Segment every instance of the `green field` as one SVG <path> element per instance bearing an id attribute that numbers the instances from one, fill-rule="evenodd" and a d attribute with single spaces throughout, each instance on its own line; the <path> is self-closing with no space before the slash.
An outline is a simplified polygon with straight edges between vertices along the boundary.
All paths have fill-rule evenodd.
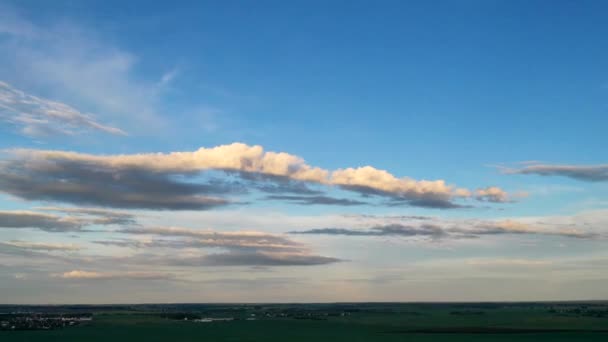
<path id="1" fill-rule="evenodd" d="M 603 315 L 606 306 L 578 306 L 571 304 L 560 307 L 544 304 L 499 305 L 397 304 L 369 304 L 331 305 L 320 305 L 197 306 L 145 307 L 129 307 L 122 310 L 94 310 L 92 322 L 73 327 L 49 330 L 0 331 L 0 342 L 23 341 L 266 341 L 480 341 L 608 341 L 608 316 Z M 235 317 L 234 321 L 205 323 L 167 317 L 167 313 L 173 314 L 180 313 L 196 314 L 202 317 Z"/>

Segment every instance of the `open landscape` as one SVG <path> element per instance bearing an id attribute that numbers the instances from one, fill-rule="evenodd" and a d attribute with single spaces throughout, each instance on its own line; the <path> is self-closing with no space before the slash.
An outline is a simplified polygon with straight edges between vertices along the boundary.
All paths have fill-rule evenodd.
<path id="1" fill-rule="evenodd" d="M 416 304 L 382 303 L 290 304 L 173 304 L 76 306 L 0 306 L 2 328 L 0 339 L 4 341 L 131 341 L 135 340 L 158 341 L 404 341 L 605 341 L 608 337 L 608 302 L 564 302 L 560 303 L 420 303 Z M 67 326 L 46 327 L 42 322 L 40 326 L 13 327 L 14 323 L 26 317 L 43 322 L 42 318 L 59 316 L 92 318 Z"/>

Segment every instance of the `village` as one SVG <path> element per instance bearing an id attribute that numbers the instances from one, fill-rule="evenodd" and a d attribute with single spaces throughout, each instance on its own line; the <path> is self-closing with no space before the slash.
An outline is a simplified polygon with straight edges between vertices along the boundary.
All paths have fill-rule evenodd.
<path id="1" fill-rule="evenodd" d="M 0 315 L 0 330 L 49 330 L 74 326 L 93 321 L 92 320 L 92 314 L 66 315 L 47 314 L 33 313 L 12 313 L 10 314 L 4 314 Z"/>

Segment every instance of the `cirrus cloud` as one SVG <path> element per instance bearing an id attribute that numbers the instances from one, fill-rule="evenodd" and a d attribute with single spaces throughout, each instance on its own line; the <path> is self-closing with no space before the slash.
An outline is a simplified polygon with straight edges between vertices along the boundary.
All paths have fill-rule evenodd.
<path id="1" fill-rule="evenodd" d="M 58 134 L 69 135 L 79 134 L 92 130 L 115 135 L 127 135 L 124 131 L 118 128 L 102 124 L 96 121 L 94 117 L 90 114 L 85 114 L 70 106 L 62 103 L 38 97 L 28 94 L 4 82 L 0 81 L 0 120 L 18 127 L 22 134 L 35 137 L 54 135 Z"/>

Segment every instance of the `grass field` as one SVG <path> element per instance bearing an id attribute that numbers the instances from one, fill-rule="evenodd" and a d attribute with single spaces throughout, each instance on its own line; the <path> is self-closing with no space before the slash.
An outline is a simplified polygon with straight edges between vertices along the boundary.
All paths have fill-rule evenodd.
<path id="1" fill-rule="evenodd" d="M 129 307 L 124 310 L 105 311 L 96 309 L 93 313 L 94 321 L 82 325 L 53 330 L 0 331 L 0 342 L 23 341 L 242 341 L 456 341 L 608 341 L 608 316 L 601 316 L 604 306 L 582 309 L 571 305 L 557 310 L 545 304 L 507 305 L 480 306 L 423 304 L 353 304 L 347 307 L 327 305 L 271 306 L 237 306 L 173 307 L 169 309 Z M 235 317 L 234 321 L 205 323 L 172 319 L 165 317 L 166 312 L 180 312 L 195 313 L 205 317 Z M 279 315 L 287 311 L 287 317 Z M 246 321 L 245 317 L 257 317 Z"/>

